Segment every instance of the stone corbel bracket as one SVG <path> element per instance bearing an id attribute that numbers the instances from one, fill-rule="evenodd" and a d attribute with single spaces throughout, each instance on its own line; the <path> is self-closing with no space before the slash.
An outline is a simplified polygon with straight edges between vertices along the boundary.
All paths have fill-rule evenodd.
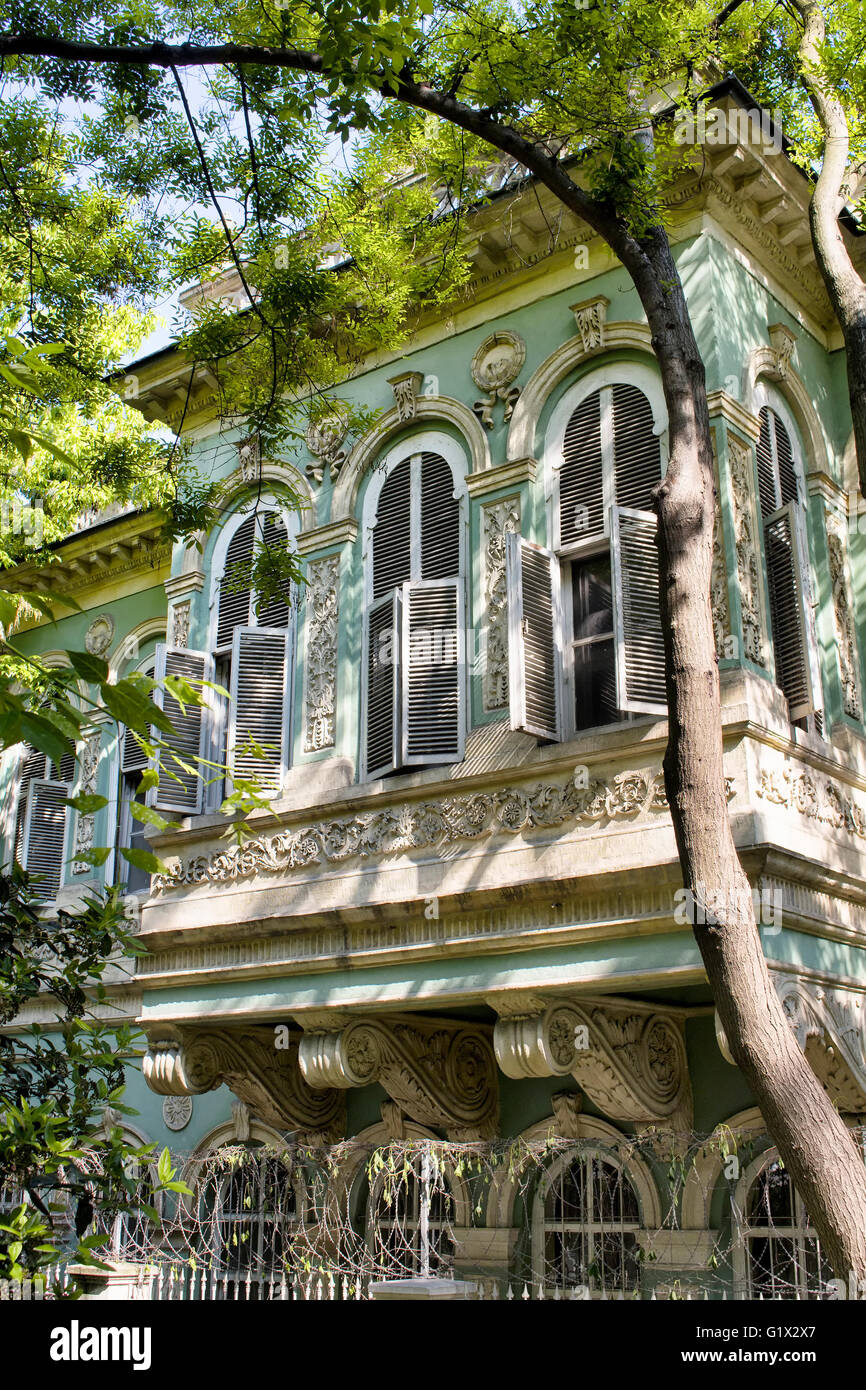
<path id="1" fill-rule="evenodd" d="M 609 1118 L 646 1124 L 663 1122 L 666 1127 L 684 1131 L 692 1127 L 692 1102 L 682 1020 L 633 1001 L 555 1000 L 503 1001 L 502 1016 L 494 1029 L 494 1047 L 499 1066 L 505 1074 L 515 1079 L 571 1074 L 591 1101 Z"/>
<path id="2" fill-rule="evenodd" d="M 860 1115 L 866 1112 L 866 1003 L 861 995 L 845 988 L 837 988 L 789 976 L 774 975 L 774 983 L 789 1022 L 811 1066 L 831 1097 L 843 1113 Z"/>
<path id="3" fill-rule="evenodd" d="M 251 1026 L 243 1028 L 179 1029 L 175 1037 L 150 1042 L 143 1061 L 143 1073 L 149 1088 L 159 1095 L 197 1095 L 226 1084 L 258 1117 L 278 1129 L 295 1131 L 301 1143 L 316 1144 L 337 1141 L 345 1136 L 345 1097 L 340 1090 L 311 1089 L 302 1076 L 298 1062 L 299 1035 L 266 1026 Z"/>
<path id="4" fill-rule="evenodd" d="M 494 1137 L 498 1128 L 498 1077 L 488 1029 L 438 1019 L 433 1021 L 412 1016 L 355 1018 L 336 1031 L 321 1031 L 321 1021 L 302 1020 L 308 1029 L 300 1041 L 299 1066 L 310 1087 L 353 1088 L 379 1083 L 410 1118 L 425 1126 L 444 1129 L 449 1139 L 457 1141 Z"/>

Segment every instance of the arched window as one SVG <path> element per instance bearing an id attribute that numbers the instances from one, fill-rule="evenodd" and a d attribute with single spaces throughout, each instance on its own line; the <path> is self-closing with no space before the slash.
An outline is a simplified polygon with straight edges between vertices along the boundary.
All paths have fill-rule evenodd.
<path id="1" fill-rule="evenodd" d="M 566 395 L 554 412 L 548 434 L 554 552 L 515 536 L 508 537 L 509 663 L 512 726 L 551 740 L 621 719 L 631 713 L 666 713 L 664 655 L 660 617 L 655 515 L 651 510 L 651 493 L 663 475 L 663 412 L 657 384 L 648 370 L 623 366 L 591 375 Z"/>
<path id="2" fill-rule="evenodd" d="M 763 531 L 776 679 L 787 700 L 792 722 L 802 722 L 819 715 L 823 705 L 812 599 L 811 569 L 809 565 L 802 460 L 796 432 L 780 401 L 767 401 L 760 410 L 760 434 L 757 446 L 758 493 Z"/>
<path id="3" fill-rule="evenodd" d="M 119 852 L 123 849 L 151 852 L 145 833 L 146 825 L 133 815 L 131 808 L 133 802 L 141 803 L 140 789 L 144 772 L 149 765 L 149 759 L 132 730 L 124 728 L 121 732 L 117 831 L 116 846 L 118 851 L 115 867 L 115 881 L 124 885 L 129 893 L 148 892 L 150 887 L 150 874 L 144 869 L 133 864 Z M 155 662 L 145 664 L 142 674 L 152 679 L 155 671 Z"/>
<path id="4" fill-rule="evenodd" d="M 41 880 L 34 887 L 43 901 L 54 901 L 59 893 L 66 856 L 67 809 L 65 802 L 72 794 L 75 771 L 75 756 L 71 748 L 57 765 L 35 749 L 26 746 L 18 775 L 18 801 L 15 831 L 15 857 L 23 868 Z"/>
<path id="5" fill-rule="evenodd" d="M 205 796 L 203 779 L 171 763 L 172 776 L 162 776 L 156 794 L 148 793 L 150 801 L 164 810 L 192 814 L 217 807 L 234 782 L 253 781 L 266 793 L 278 795 L 291 759 L 290 718 L 294 644 L 294 606 L 290 589 L 274 597 L 261 598 L 252 586 L 252 567 L 262 550 L 282 549 L 291 544 L 292 524 L 273 497 L 259 498 L 254 510 L 245 508 L 226 525 L 214 549 L 209 651 L 161 646 L 157 648 L 155 676 L 158 683 L 167 675 L 181 675 L 193 682 L 212 681 L 229 691 L 230 699 L 208 695 L 205 707 L 179 704 L 166 693 L 163 707 L 175 726 L 175 735 L 162 736 L 167 747 L 193 768 L 198 757 L 229 767 L 225 782 L 209 770 L 210 785 Z"/>
<path id="6" fill-rule="evenodd" d="M 551 1290 L 589 1289 L 590 1296 L 632 1293 L 638 1291 L 640 1266 L 637 1232 L 641 1224 L 637 1193 L 624 1169 L 608 1154 L 588 1148 L 563 1156 L 546 1174 L 535 1196 L 533 1214 L 533 1281 Z"/>
<path id="7" fill-rule="evenodd" d="M 368 779 L 405 767 L 453 763 L 463 757 L 465 730 L 465 606 L 461 499 L 457 483 L 462 467 L 453 444 L 445 437 L 411 442 L 392 450 L 368 492 L 367 604 L 365 625 L 363 766 Z"/>
<path id="8" fill-rule="evenodd" d="M 447 1175 L 442 1171 L 433 1155 L 425 1151 L 395 1163 L 393 1172 L 386 1164 L 370 1184 L 366 1208 L 367 1245 L 375 1276 L 382 1278 L 405 1278 L 430 1275 L 446 1276 L 452 1271 L 455 1248 L 453 1235 L 454 1201 Z"/>
<path id="9" fill-rule="evenodd" d="M 833 1271 L 822 1254 L 819 1242 L 803 1203 L 786 1170 L 772 1152 L 762 1159 L 757 1172 L 747 1178 L 745 1203 L 740 1220 L 740 1248 L 744 1250 L 746 1285 L 743 1296 L 750 1298 L 804 1298 L 826 1293 L 826 1282 L 833 1278 Z"/>
<path id="10" fill-rule="evenodd" d="M 291 1252 L 291 1238 L 302 1216 L 299 1192 L 292 1163 L 287 1155 L 265 1151 L 255 1146 L 230 1145 L 207 1156 L 202 1162 L 198 1196 L 200 1241 L 199 1255 L 209 1267 L 232 1274 L 271 1276 L 276 1271 L 281 1271 Z"/>

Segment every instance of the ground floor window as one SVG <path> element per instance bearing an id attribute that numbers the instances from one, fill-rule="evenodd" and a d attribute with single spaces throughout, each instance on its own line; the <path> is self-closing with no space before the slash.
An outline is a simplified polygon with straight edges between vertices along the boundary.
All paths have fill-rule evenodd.
<path id="1" fill-rule="evenodd" d="M 636 1293 L 639 1281 L 639 1249 L 637 1238 L 640 1220 L 638 1197 L 624 1169 L 610 1157 L 596 1150 L 584 1150 L 564 1156 L 543 1178 L 535 1200 L 533 1219 L 533 1282 L 547 1289 L 573 1290 L 587 1287 L 591 1296 Z"/>

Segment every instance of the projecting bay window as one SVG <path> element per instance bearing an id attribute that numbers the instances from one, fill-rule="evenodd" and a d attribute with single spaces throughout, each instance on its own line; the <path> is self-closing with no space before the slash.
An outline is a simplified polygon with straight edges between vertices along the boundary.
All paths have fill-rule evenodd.
<path id="1" fill-rule="evenodd" d="M 764 405 L 760 412 L 760 434 L 757 447 L 758 492 L 762 522 L 776 680 L 786 698 L 792 722 L 819 733 L 823 730 L 822 695 L 807 543 L 805 501 L 801 467 L 795 451 L 794 436 L 776 407 Z"/>
<path id="2" fill-rule="evenodd" d="M 66 854 L 67 809 L 65 802 L 72 794 L 75 771 L 75 757 L 71 749 L 57 765 L 35 749 L 27 748 L 18 774 L 19 790 L 15 830 L 15 858 L 25 870 L 40 880 L 34 886 L 40 899 L 47 902 L 54 901 L 59 893 Z"/>
<path id="3" fill-rule="evenodd" d="M 461 506 L 451 462 L 434 450 L 411 453 L 392 451 L 378 495 L 372 501 L 376 514 L 368 523 L 371 535 L 364 642 L 364 707 L 363 762 L 367 779 L 405 768 L 453 763 L 463 758 L 465 715 L 465 658 L 463 554 Z"/>
<path id="4" fill-rule="evenodd" d="M 632 382 L 614 381 L 588 393 L 584 390 L 574 408 L 567 397 L 559 431 L 552 422 L 555 484 L 552 495 L 555 549 L 549 550 L 512 535 L 508 536 L 509 650 L 511 725 L 551 741 L 641 713 L 666 714 L 655 514 L 650 510 L 652 489 L 662 478 L 661 428 L 647 394 Z"/>

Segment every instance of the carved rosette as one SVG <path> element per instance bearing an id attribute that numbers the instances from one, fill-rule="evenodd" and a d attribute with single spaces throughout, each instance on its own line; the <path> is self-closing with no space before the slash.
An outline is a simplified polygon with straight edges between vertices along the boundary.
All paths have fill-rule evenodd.
<path id="1" fill-rule="evenodd" d="M 667 1121 L 684 1130 L 691 1126 L 691 1095 L 682 1025 L 678 1019 L 633 1002 L 557 1000 L 539 1014 L 501 1018 L 494 1031 L 494 1046 L 499 1067 L 512 1078 L 571 1074 L 597 1107 L 612 1119 L 645 1123 Z"/>
<path id="2" fill-rule="evenodd" d="M 307 570 L 307 619 L 305 695 L 305 751 L 316 751 L 335 745 L 335 719 L 339 601 L 339 557 L 333 556 L 309 563 Z"/>
<path id="3" fill-rule="evenodd" d="M 833 599 L 833 611 L 836 645 L 845 712 L 858 721 L 862 715 L 861 689 L 851 589 L 849 581 L 844 521 L 831 513 L 827 513 L 827 540 Z"/>
<path id="4" fill-rule="evenodd" d="M 485 712 L 508 707 L 509 698 L 508 637 L 508 614 L 506 572 L 506 538 L 509 533 L 520 533 L 520 498 L 516 496 L 485 504 L 482 508 L 482 542 L 484 562 L 484 587 L 487 615 L 487 633 L 483 691 Z"/>
<path id="5" fill-rule="evenodd" d="M 226 1084 L 258 1117 L 281 1130 L 297 1131 L 301 1143 L 333 1142 L 345 1136 L 345 1100 L 338 1090 L 311 1089 L 302 1076 L 298 1062 L 298 1036 L 290 1037 L 288 1046 L 278 1046 L 278 1035 L 273 1027 L 253 1025 L 234 1029 L 179 1029 L 179 1037 L 150 1043 L 143 1061 L 143 1074 L 150 1089 L 162 1096 L 197 1095 Z"/>
<path id="6" fill-rule="evenodd" d="M 503 423 L 509 422 L 522 388 L 512 384 L 525 363 L 526 349 L 523 339 L 517 334 L 509 330 L 499 330 L 484 340 L 474 354 L 470 369 L 473 380 L 480 389 L 487 393 L 483 399 L 474 402 L 472 409 L 487 429 L 494 428 L 493 410 L 498 400 L 504 401 Z"/>
<path id="7" fill-rule="evenodd" d="M 767 665 L 763 632 L 761 575 L 758 540 L 758 525 L 754 501 L 755 491 L 751 449 L 734 435 L 728 434 L 728 447 L 731 474 L 737 571 L 741 607 L 743 654 L 754 663 L 763 666 Z"/>
<path id="8" fill-rule="evenodd" d="M 88 735 L 79 746 L 78 756 L 80 773 L 79 794 L 91 795 L 96 794 L 101 736 L 97 731 Z M 92 850 L 94 846 L 94 834 L 95 818 L 94 814 L 79 813 L 76 819 L 74 853 L 79 854 Z M 89 863 L 78 860 L 73 863 L 72 872 L 78 875 L 89 872 L 92 868 Z"/>
<path id="9" fill-rule="evenodd" d="M 346 1089 L 379 1083 L 402 1111 L 420 1124 L 443 1129 L 453 1141 L 494 1137 L 498 1122 L 498 1093 L 496 1065 L 487 1031 L 452 1022 L 401 1016 L 397 1018 L 358 1018 L 337 1032 L 307 1032 L 301 1040 L 299 1052 L 300 1069 L 310 1086 Z"/>

